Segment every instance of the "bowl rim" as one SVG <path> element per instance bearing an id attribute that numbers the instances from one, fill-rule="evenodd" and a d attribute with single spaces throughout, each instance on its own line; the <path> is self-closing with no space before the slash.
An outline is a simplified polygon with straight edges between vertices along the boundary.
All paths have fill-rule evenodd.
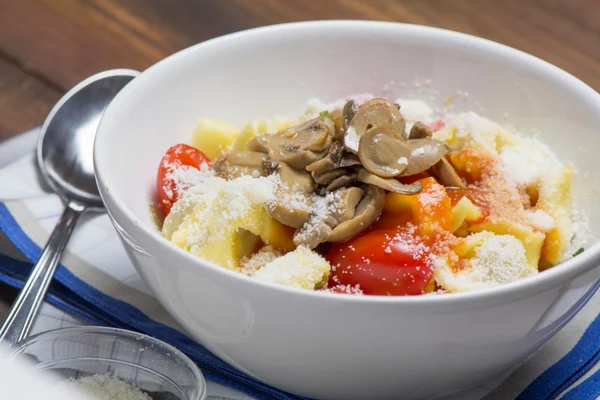
<path id="1" fill-rule="evenodd" d="M 44 331 L 27 337 L 11 346 L 12 350 L 9 355 L 10 360 L 22 354 L 24 349 L 31 345 L 34 341 L 44 337 L 61 336 L 69 334 L 76 334 L 87 335 L 91 334 L 102 335 L 111 335 L 118 334 L 134 340 L 146 340 L 152 344 L 157 345 L 163 348 L 185 363 L 191 371 L 197 383 L 198 391 L 197 398 L 189 400 L 202 400 L 206 398 L 207 390 L 206 381 L 202 372 L 198 366 L 185 354 L 175 347 L 161 340 L 147 334 L 137 332 L 125 329 L 105 326 L 96 326 L 87 325 L 71 327 L 60 328 Z"/>
<path id="2" fill-rule="evenodd" d="M 170 55 L 151 66 L 119 92 L 103 114 L 94 144 L 94 165 L 100 193 L 109 216 L 118 227 L 131 236 L 134 241 L 140 240 L 141 244 L 151 244 L 169 253 L 182 257 L 192 265 L 210 269 L 229 278 L 241 280 L 244 284 L 257 285 L 261 290 L 280 292 L 289 296 L 296 296 L 306 299 L 328 299 L 322 301 L 351 302 L 365 304 L 381 304 L 462 307 L 470 303 L 513 301 L 530 296 L 532 292 L 538 292 L 548 290 L 593 270 L 600 265 L 600 241 L 596 242 L 581 254 L 541 273 L 487 289 L 438 295 L 400 296 L 351 295 L 293 288 L 260 281 L 202 259 L 179 248 L 161 236 L 159 230 L 153 230 L 138 222 L 132 211 L 120 203 L 104 177 L 102 164 L 109 164 L 109 157 L 102 156 L 101 147 L 107 148 L 104 138 L 113 111 L 125 104 L 127 97 L 147 80 L 193 53 L 204 51 L 243 38 L 248 39 L 277 33 L 321 29 L 343 30 L 348 29 L 368 31 L 370 35 L 393 32 L 398 34 L 409 33 L 434 42 L 457 42 L 486 53 L 495 53 L 508 59 L 513 63 L 534 65 L 541 74 L 549 75 L 557 82 L 575 89 L 579 98 L 589 104 L 595 104 L 600 114 L 600 94 L 573 75 L 550 63 L 520 50 L 484 38 L 445 29 L 404 23 L 360 20 L 317 20 L 270 25 L 227 34 L 188 47 Z M 128 229 L 122 227 L 121 219 L 127 221 Z"/>

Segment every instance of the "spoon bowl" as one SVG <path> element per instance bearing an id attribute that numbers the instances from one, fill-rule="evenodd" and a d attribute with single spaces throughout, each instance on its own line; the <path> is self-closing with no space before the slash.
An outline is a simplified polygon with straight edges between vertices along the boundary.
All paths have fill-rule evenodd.
<path id="1" fill-rule="evenodd" d="M 95 135 L 103 113 L 117 93 L 139 74 L 139 72 L 125 69 L 117 69 L 99 73 L 83 81 L 70 90 L 53 108 L 42 126 L 37 145 L 37 161 L 42 177 L 49 187 L 61 197 L 66 207 L 22 290 L 14 303 L 6 320 L 0 330 L 0 340 L 13 344 L 20 341 L 26 337 L 32 325 L 71 234 L 80 216 L 88 211 L 100 212 L 104 210 L 97 186 L 93 166 L 93 147 Z"/>
<path id="2" fill-rule="evenodd" d="M 65 202 L 76 201 L 87 206 L 89 210 L 101 210 L 103 206 L 96 183 L 93 165 L 93 143 L 96 131 L 103 113 L 112 98 L 130 81 L 140 73 L 130 70 L 118 69 L 99 73 L 81 82 L 69 91 L 53 108 L 42 127 L 37 145 L 37 161 L 44 180 Z"/>

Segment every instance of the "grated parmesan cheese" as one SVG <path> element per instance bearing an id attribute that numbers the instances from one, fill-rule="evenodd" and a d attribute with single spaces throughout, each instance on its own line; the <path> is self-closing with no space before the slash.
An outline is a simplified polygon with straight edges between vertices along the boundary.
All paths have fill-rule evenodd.
<path id="1" fill-rule="evenodd" d="M 554 228 L 555 222 L 553 218 L 542 210 L 538 209 L 532 212 L 530 211 L 526 212 L 526 217 L 533 227 L 543 232 L 548 232 Z"/>
<path id="2" fill-rule="evenodd" d="M 435 277 L 437 282 L 446 289 L 452 292 L 458 292 L 483 289 L 515 281 L 537 273 L 537 269 L 528 266 L 525 250 L 521 241 L 511 235 L 495 235 L 490 232 L 484 231 L 477 234 L 481 241 L 474 249 L 474 255 L 466 259 L 462 269 L 454 270 L 445 260 L 439 259 L 435 261 Z"/>
<path id="3" fill-rule="evenodd" d="M 170 169 L 166 176 L 167 180 L 172 180 L 176 186 L 177 194 L 180 195 L 189 188 L 202 183 L 207 179 L 215 176 L 214 170 L 205 163 L 202 163 L 199 168 L 196 168 L 184 165 L 179 165 Z"/>
<path id="4" fill-rule="evenodd" d="M 259 229 L 261 222 L 266 216 L 264 206 L 273 199 L 275 186 L 272 180 L 264 177 L 256 178 L 249 176 L 243 176 L 229 181 L 216 177 L 211 178 L 199 185 L 194 186 L 184 193 L 180 200 L 175 203 L 163 226 L 163 232 L 168 239 L 167 229 L 172 233 L 170 237 L 173 243 L 199 256 L 222 265 L 227 268 L 237 269 L 238 260 L 234 259 L 232 255 L 239 243 L 235 242 L 238 228 L 243 228 L 251 231 Z"/>
<path id="5" fill-rule="evenodd" d="M 245 275 L 252 276 L 259 270 L 269 263 L 273 261 L 284 254 L 278 251 L 270 246 L 265 246 L 256 253 L 249 256 L 243 257 L 240 262 L 241 268 L 241 273 Z"/>
<path id="6" fill-rule="evenodd" d="M 432 116 L 433 110 L 424 102 L 419 100 L 415 100 L 403 99 L 399 98 L 394 101 L 400 105 L 400 111 L 406 122 L 406 133 L 409 133 L 411 128 L 416 122 L 420 121 L 426 124 L 432 122 Z"/>
<path id="7" fill-rule="evenodd" d="M 515 184 L 528 186 L 536 183 L 547 174 L 562 165 L 558 159 L 548 147 L 535 138 L 529 137 L 518 137 L 518 145 L 504 147 L 500 153 L 500 157 L 503 163 L 502 171 L 505 177 L 512 180 Z"/>
<path id="8" fill-rule="evenodd" d="M 131 384 L 116 377 L 108 375 L 94 375 L 75 379 L 69 379 L 59 383 L 57 386 L 66 386 L 78 391 L 89 396 L 94 400 L 153 400 L 150 396 Z"/>
<path id="9" fill-rule="evenodd" d="M 320 285 L 325 283 L 329 277 L 330 265 L 323 257 L 304 246 L 299 246 L 293 251 L 275 259 L 267 264 L 253 275 L 256 279 L 263 281 L 297 288 L 313 290 Z"/>
<path id="10" fill-rule="evenodd" d="M 344 144 L 347 148 L 352 150 L 356 152 L 358 151 L 359 143 L 359 138 L 354 128 L 350 126 L 349 126 L 344 137 Z"/>

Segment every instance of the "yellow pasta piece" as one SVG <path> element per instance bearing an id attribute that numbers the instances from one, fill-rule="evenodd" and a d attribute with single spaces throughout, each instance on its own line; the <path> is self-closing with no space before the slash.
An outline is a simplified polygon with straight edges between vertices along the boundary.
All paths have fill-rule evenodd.
<path id="1" fill-rule="evenodd" d="M 567 165 L 551 172 L 541 180 L 538 189 L 538 201 L 535 207 L 545 212 L 553 218 L 555 223 L 554 228 L 547 233 L 542 249 L 541 259 L 544 264 L 555 265 L 563 261 L 567 255 L 566 251 L 570 246 L 571 240 L 573 236 L 572 219 L 571 213 L 573 200 L 572 193 L 572 181 L 574 173 L 574 169 L 572 164 Z"/>
<path id="2" fill-rule="evenodd" d="M 256 136 L 256 130 L 252 124 L 248 124 L 236 138 L 232 148 L 233 151 L 243 151 L 247 150 L 247 145 L 250 140 Z"/>
<path id="3" fill-rule="evenodd" d="M 240 132 L 239 128 L 222 122 L 207 118 L 199 120 L 197 125 L 193 133 L 192 141 L 192 145 L 200 150 L 212 160 L 216 160 L 223 152 L 228 151 Z"/>
<path id="4" fill-rule="evenodd" d="M 465 221 L 470 222 L 476 221 L 482 217 L 482 213 L 480 209 L 471 202 L 470 199 L 465 196 L 463 196 L 456 205 L 452 208 L 452 223 L 453 231 L 456 232 L 461 226 Z"/>
<path id="5" fill-rule="evenodd" d="M 264 120 L 260 120 L 257 122 L 257 126 L 256 131 L 258 135 L 262 135 L 263 134 L 268 133 L 268 125 L 266 121 Z"/>
<path id="6" fill-rule="evenodd" d="M 264 224 L 263 228 L 260 234 L 260 237 L 264 243 L 280 250 L 291 251 L 297 248 L 293 242 L 293 238 L 295 231 L 295 229 L 285 225 L 272 218 L 268 217 Z"/>
<path id="7" fill-rule="evenodd" d="M 446 259 L 439 259 L 435 261 L 434 272 L 434 277 L 437 283 L 445 289 L 451 292 L 458 292 L 483 289 L 514 281 L 537 273 L 537 265 L 532 267 L 527 261 L 526 250 L 520 240 L 511 235 L 498 235 L 487 231 L 483 231 L 471 235 L 463 240 L 461 244 L 456 249 L 457 254 L 461 259 L 461 266 L 452 266 Z"/>
<path id="8" fill-rule="evenodd" d="M 508 221 L 502 220 L 503 221 L 489 222 L 485 222 L 473 225 L 468 229 L 472 232 L 478 232 L 487 231 L 492 232 L 498 235 L 511 235 L 520 240 L 524 248 L 528 265 L 537 270 L 544 241 L 545 236 L 543 233 L 535 231 L 529 227 L 519 224 L 512 223 Z"/>

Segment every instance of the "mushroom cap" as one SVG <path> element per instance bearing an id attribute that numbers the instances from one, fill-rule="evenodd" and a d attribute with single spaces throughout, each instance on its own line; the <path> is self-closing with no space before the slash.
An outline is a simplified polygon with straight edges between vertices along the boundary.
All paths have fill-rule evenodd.
<path id="1" fill-rule="evenodd" d="M 422 191 L 422 187 L 421 183 L 415 183 L 411 185 L 406 185 L 393 178 L 382 178 L 376 175 L 372 174 L 365 169 L 361 169 L 358 174 L 358 180 L 361 182 L 376 186 L 385 190 L 401 194 L 408 195 L 412 195 L 420 193 Z"/>
<path id="2" fill-rule="evenodd" d="M 437 181 L 446 187 L 455 187 L 464 189 L 466 187 L 462 180 L 455 170 L 451 163 L 444 157 L 442 157 L 439 162 L 435 164 L 431 167 L 431 171 L 437 179 Z"/>
<path id="3" fill-rule="evenodd" d="M 295 203 L 302 201 L 297 199 L 293 202 L 286 202 L 285 200 L 290 198 L 291 194 L 285 194 L 281 192 L 276 194 L 276 199 L 271 202 L 266 206 L 266 210 L 269 216 L 275 219 L 285 225 L 296 228 L 301 228 L 310 218 L 309 205 L 310 203 L 308 198 L 305 199 L 305 203 L 297 207 Z"/>
<path id="4" fill-rule="evenodd" d="M 266 172 L 270 174 L 275 173 L 279 176 L 280 184 L 295 191 L 301 191 L 304 193 L 309 193 L 313 191 L 314 185 L 314 181 L 311 175 L 307 172 L 303 170 L 295 170 L 285 163 L 267 160 L 263 162 L 263 167 Z"/>
<path id="5" fill-rule="evenodd" d="M 336 206 L 331 215 L 336 219 L 336 225 L 351 219 L 355 214 L 356 208 L 364 193 L 364 190 L 358 187 L 339 188 L 334 194 L 336 201 Z"/>
<path id="6" fill-rule="evenodd" d="M 284 162 L 296 169 L 301 169 L 325 156 L 332 142 L 332 137 L 335 133 L 335 128 L 331 117 L 322 116 L 285 130 L 272 135 L 269 139 L 267 146 L 269 156 L 271 160 Z"/>
<path id="7" fill-rule="evenodd" d="M 327 241 L 332 242 L 343 242 L 360 233 L 367 229 L 373 223 L 379 218 L 383 209 L 385 201 L 385 191 L 377 186 L 369 185 L 366 190 L 362 198 L 356 207 L 354 217 L 337 225 L 332 231 Z"/>
<path id="8" fill-rule="evenodd" d="M 268 133 L 253 137 L 249 140 L 247 144 L 247 148 L 252 151 L 260 152 L 264 153 L 268 153 L 268 143 L 272 135 L 272 134 Z"/>
<path id="9" fill-rule="evenodd" d="M 233 152 L 227 153 L 226 157 L 227 161 L 230 165 L 235 165 L 248 167 L 261 168 L 264 161 L 268 159 L 267 154 L 261 152 L 249 151 L 241 151 L 237 152 Z"/>
<path id="10" fill-rule="evenodd" d="M 431 138 L 422 138 L 420 139 L 410 139 L 405 142 L 411 150 L 411 159 L 406 169 L 401 172 L 399 176 L 411 176 L 427 170 L 439 161 L 451 150 L 451 146 L 445 142 Z"/>
<path id="11" fill-rule="evenodd" d="M 322 221 L 313 225 L 307 223 L 301 228 L 297 230 L 293 238 L 293 243 L 297 246 L 303 245 L 311 249 L 315 248 L 320 244 L 326 241 L 332 231 L 332 227 L 325 222 L 326 221 Z"/>
<path id="12" fill-rule="evenodd" d="M 411 159 L 411 149 L 401 140 L 396 137 L 394 131 L 388 127 L 374 127 L 365 132 L 360 139 L 358 151 L 359 158 L 363 167 L 373 174 L 386 178 L 393 177 L 398 175 L 407 168 Z"/>
<path id="13" fill-rule="evenodd" d="M 306 170 L 310 172 L 322 170 L 330 170 L 336 168 L 339 164 L 341 160 L 343 152 L 343 147 L 340 142 L 334 141 L 331 145 L 327 154 L 322 158 L 306 166 Z"/>
<path id="14" fill-rule="evenodd" d="M 343 131 L 346 132 L 352 120 L 358 111 L 359 107 L 358 106 L 354 100 L 349 100 L 344 106 L 342 113 L 342 115 Z"/>
<path id="15" fill-rule="evenodd" d="M 417 121 L 412 126 L 408 136 L 408 139 L 419 139 L 423 138 L 432 137 L 433 133 L 433 131 L 429 128 L 422 122 L 421 121 Z"/>
<path id="16" fill-rule="evenodd" d="M 329 183 L 325 189 L 326 193 L 327 192 L 333 191 L 353 183 L 357 180 L 357 174 L 353 173 L 351 174 L 346 174 L 338 177 L 333 180 Z"/>
<path id="17" fill-rule="evenodd" d="M 369 129 L 373 127 L 387 127 L 393 130 L 397 138 L 403 140 L 407 138 L 405 131 L 406 125 L 403 117 L 396 105 L 385 99 L 379 98 L 373 98 L 360 107 L 354 116 L 346 132 L 344 139 L 345 149 L 350 152 L 357 153 L 361 136 Z"/>
<path id="18" fill-rule="evenodd" d="M 316 183 L 320 185 L 328 185 L 337 178 L 349 173 L 348 169 L 342 168 L 336 168 L 338 169 L 316 171 L 312 172 L 311 175 Z"/>

